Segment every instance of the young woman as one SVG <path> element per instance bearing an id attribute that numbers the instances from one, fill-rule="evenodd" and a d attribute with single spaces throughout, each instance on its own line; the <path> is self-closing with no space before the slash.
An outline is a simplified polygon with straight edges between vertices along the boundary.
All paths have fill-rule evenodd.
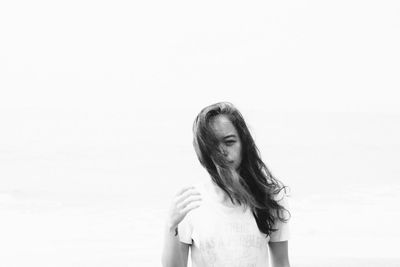
<path id="1" fill-rule="evenodd" d="M 289 235 L 288 222 L 290 215 L 288 210 L 285 186 L 273 176 L 261 159 L 260 154 L 241 114 L 231 103 L 222 102 L 214 104 L 203 109 L 196 118 L 193 127 L 193 144 L 199 160 L 210 176 L 207 181 L 198 183 L 194 186 L 183 188 L 177 193 L 167 217 L 162 260 L 163 267 L 187 267 L 189 247 L 191 251 L 192 267 L 262 267 L 269 266 L 270 260 L 273 267 L 290 267 L 288 256 L 288 239 Z"/>

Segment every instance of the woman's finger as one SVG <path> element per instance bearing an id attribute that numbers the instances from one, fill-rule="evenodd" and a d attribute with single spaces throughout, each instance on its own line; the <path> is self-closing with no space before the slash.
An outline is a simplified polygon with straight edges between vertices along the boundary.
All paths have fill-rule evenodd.
<path id="1" fill-rule="evenodd" d="M 178 203 L 189 197 L 193 195 L 200 195 L 200 193 L 197 189 L 193 188 L 192 188 L 190 189 L 189 189 L 185 191 L 180 195 L 176 197 L 176 203 Z"/>
<path id="2" fill-rule="evenodd" d="M 177 192 L 176 195 L 177 196 L 181 195 L 182 194 L 186 191 L 190 189 L 194 189 L 196 187 L 192 186 L 188 186 L 184 187 Z"/>
<path id="3" fill-rule="evenodd" d="M 194 201 L 201 201 L 202 199 L 203 198 L 199 195 L 190 195 L 190 196 L 178 203 L 177 204 L 177 208 L 180 209 L 184 208 L 190 203 Z"/>
<path id="4" fill-rule="evenodd" d="M 181 213 L 183 216 L 184 217 L 192 210 L 197 208 L 201 206 L 201 201 L 194 201 L 192 202 L 185 207 L 181 212 Z"/>

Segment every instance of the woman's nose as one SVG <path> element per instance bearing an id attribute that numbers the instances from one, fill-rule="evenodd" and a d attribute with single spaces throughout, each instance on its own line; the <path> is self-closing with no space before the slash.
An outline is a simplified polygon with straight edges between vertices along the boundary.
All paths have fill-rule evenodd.
<path id="1" fill-rule="evenodd" d="M 225 156 L 227 156 L 227 152 L 225 148 L 224 147 L 220 147 L 222 148 L 220 149 L 222 154 Z"/>
<path id="2" fill-rule="evenodd" d="M 224 150 L 223 151 L 223 156 L 228 157 L 228 153 Z"/>

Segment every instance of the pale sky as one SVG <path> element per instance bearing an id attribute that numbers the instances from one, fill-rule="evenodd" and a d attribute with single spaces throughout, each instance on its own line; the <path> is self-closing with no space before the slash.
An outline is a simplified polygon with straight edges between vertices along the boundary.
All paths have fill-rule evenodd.
<path id="1" fill-rule="evenodd" d="M 142 108 L 192 107 L 196 110 L 210 103 L 225 100 L 268 111 L 400 111 L 395 94 L 399 87 L 400 58 L 399 5 L 397 1 L 296 1 L 276 2 L 204 1 L 200 2 L 174 1 L 84 1 L 67 2 L 37 1 L 6 1 L 1 4 L 0 13 L 0 68 L 1 108 L 59 108 L 67 110 L 103 111 Z"/>
<path id="2" fill-rule="evenodd" d="M 369 145 L 397 144 L 399 113 L 398 97 L 400 65 L 399 4 L 395 1 L 372 2 L 358 1 L 338 1 L 334 3 L 317 1 L 296 1 L 273 3 L 259 1 L 248 3 L 233 1 L 208 2 L 160 1 L 71 1 L 64 3 L 45 1 L 7 1 L 0 9 L 1 38 L 0 47 L 0 105 L 2 158 L 38 158 L 43 157 L 75 160 L 85 154 L 116 159 L 114 154 L 121 150 L 128 161 L 141 161 L 145 155 L 180 156 L 176 148 L 181 146 L 188 152 L 191 148 L 191 125 L 195 116 L 204 106 L 220 101 L 231 101 L 246 115 L 257 136 L 263 144 L 320 145 L 347 145 L 353 143 Z"/>

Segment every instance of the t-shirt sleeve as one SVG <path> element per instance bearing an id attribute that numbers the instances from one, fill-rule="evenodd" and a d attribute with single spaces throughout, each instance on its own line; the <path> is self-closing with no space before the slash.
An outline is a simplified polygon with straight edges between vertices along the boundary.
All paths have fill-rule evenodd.
<path id="1" fill-rule="evenodd" d="M 191 221 L 190 214 L 187 214 L 183 220 L 178 224 L 178 236 L 180 241 L 187 244 L 192 244 L 192 237 L 193 227 Z"/>
<path id="2" fill-rule="evenodd" d="M 276 217 L 275 223 L 273 228 L 278 230 L 271 232 L 269 243 L 270 242 L 276 242 L 285 241 L 289 240 L 290 235 L 289 222 L 290 216 L 288 212 L 289 210 L 290 212 L 289 207 L 288 198 L 284 192 L 284 190 L 281 190 L 279 194 L 277 195 L 276 199 L 280 205 L 284 207 L 287 210 L 282 210 L 281 213 L 281 217 L 282 217 L 288 220 L 285 222 L 283 222 L 277 218 Z"/>

